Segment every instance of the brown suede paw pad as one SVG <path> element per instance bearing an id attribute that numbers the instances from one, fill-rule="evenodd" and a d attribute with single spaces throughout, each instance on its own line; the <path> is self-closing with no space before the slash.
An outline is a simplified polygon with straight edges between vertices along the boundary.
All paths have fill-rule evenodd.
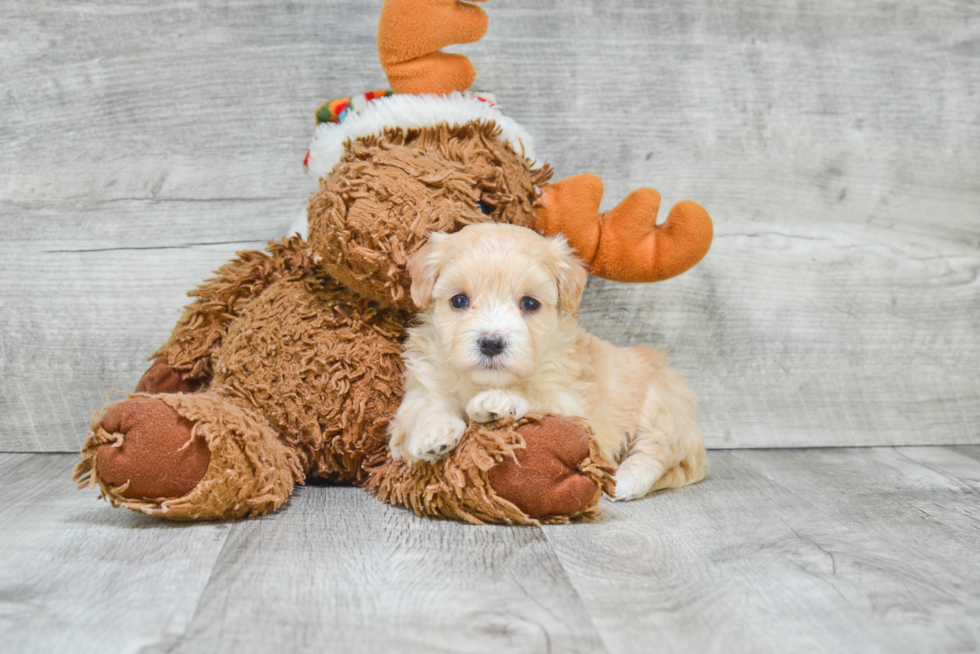
<path id="1" fill-rule="evenodd" d="M 96 462 L 98 473 L 103 480 L 113 486 L 130 485 L 119 495 L 133 499 L 178 498 L 190 492 L 203 479 L 210 462 L 210 452 L 206 441 L 200 437 L 191 438 L 193 423 L 183 418 L 174 410 L 159 400 L 152 398 L 133 398 L 119 403 L 108 410 L 101 420 L 101 427 L 106 432 L 123 435 L 121 445 L 106 444 L 99 447 Z"/>
<path id="2" fill-rule="evenodd" d="M 558 418 L 549 416 L 538 421 L 520 426 L 517 430 L 525 441 L 526 448 L 515 451 L 516 460 L 508 458 L 488 471 L 489 480 L 496 493 L 511 502 L 533 519 L 552 515 L 571 515 L 581 511 L 594 501 L 599 490 L 597 483 L 579 472 L 578 465 L 590 454 L 589 435 L 571 422 Z"/>

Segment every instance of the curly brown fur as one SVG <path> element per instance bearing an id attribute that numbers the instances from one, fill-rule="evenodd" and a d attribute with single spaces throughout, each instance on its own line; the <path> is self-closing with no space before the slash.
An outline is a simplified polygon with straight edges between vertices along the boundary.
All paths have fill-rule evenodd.
<path id="1" fill-rule="evenodd" d="M 99 486 L 102 497 L 114 505 L 174 520 L 201 520 L 234 518 L 261 515 L 277 509 L 288 499 L 295 483 L 303 483 L 304 477 L 298 458 L 293 450 L 283 445 L 265 422 L 247 410 L 226 404 L 219 398 L 206 394 L 170 394 L 156 395 L 132 394 L 129 398 L 154 398 L 165 403 L 185 419 L 193 423 L 192 438 L 204 438 L 211 452 L 210 462 L 202 482 L 187 494 L 176 498 L 131 499 L 123 495 L 127 485 L 113 487 L 98 475 L 97 454 L 100 447 L 117 442 L 123 436 L 105 430 L 100 421 L 107 411 L 94 415 L 88 439 L 82 450 L 82 460 L 76 466 L 73 477 L 80 487 Z"/>
<path id="2" fill-rule="evenodd" d="M 460 519 L 474 524 L 497 523 L 532 525 L 594 519 L 602 512 L 597 503 L 601 492 L 612 492 L 614 466 L 604 459 L 592 440 L 589 440 L 589 455 L 570 473 L 581 475 L 595 483 L 595 490 L 590 502 L 580 510 L 567 514 L 531 517 L 495 490 L 490 479 L 492 470 L 508 460 L 516 460 L 527 444 L 518 429 L 532 424 L 543 416 L 535 415 L 516 420 L 511 418 L 487 424 L 472 423 L 458 446 L 445 458 L 431 464 L 423 462 L 410 465 L 403 461 L 389 458 L 370 469 L 372 474 L 366 488 L 377 495 L 380 500 L 407 507 L 420 516 Z M 587 433 L 591 433 L 583 421 L 572 421 L 575 426 Z"/>
<path id="3" fill-rule="evenodd" d="M 99 477 L 97 452 L 124 437 L 105 430 L 96 417 L 76 472 L 78 481 L 98 486 L 113 504 L 174 519 L 207 519 L 257 515 L 277 508 L 308 474 L 363 485 L 386 501 L 407 505 L 420 514 L 482 522 L 524 524 L 594 517 L 601 488 L 609 489 L 609 468 L 596 452 L 567 472 L 587 494 L 574 511 L 534 519 L 493 488 L 488 474 L 503 461 L 518 461 L 526 445 L 518 424 L 474 425 L 469 439 L 441 467 L 411 468 L 390 459 L 386 428 L 404 393 L 401 343 L 412 309 L 407 262 L 432 230 L 455 231 L 470 223 L 500 221 L 529 226 L 538 192 L 551 176 L 550 167 L 535 168 L 501 139 L 494 124 L 472 123 L 462 126 L 393 131 L 348 143 L 345 159 L 324 179 L 309 203 L 310 243 L 295 237 L 269 244 L 268 253 L 244 252 L 191 294 L 194 299 L 167 342 L 155 354 L 158 377 L 177 390 L 196 390 L 187 380 L 203 381 L 199 392 L 152 395 L 192 423 L 193 436 L 206 439 L 211 459 L 202 482 L 181 498 L 124 498 L 125 485 L 112 486 Z"/>
<path id="4" fill-rule="evenodd" d="M 408 310 L 415 309 L 407 292 L 411 282 L 406 267 L 409 258 L 424 244 L 430 231 L 454 232 L 469 224 L 491 221 L 531 226 L 534 202 L 540 189 L 553 174 L 549 166 L 532 168 L 527 160 L 499 137 L 500 129 L 495 124 L 474 122 L 462 125 L 388 130 L 381 136 L 366 137 L 348 143 L 343 160 L 320 181 L 319 190 L 309 199 L 310 244 L 317 253 L 332 253 L 319 262 L 330 275 L 361 295 Z M 480 201 L 490 214 L 481 212 Z"/>
<path id="5" fill-rule="evenodd" d="M 215 376 L 210 389 L 240 404 L 260 410 L 285 443 L 297 451 L 304 472 L 341 481 L 362 481 L 366 475 L 361 465 L 364 460 L 381 456 L 387 449 L 386 425 L 401 398 L 403 369 L 400 357 L 400 342 L 409 314 L 380 306 L 351 292 L 333 280 L 309 276 L 300 280 L 280 280 L 251 302 L 231 327 L 219 352 L 215 356 Z"/>
<path id="6" fill-rule="evenodd" d="M 307 243 L 296 235 L 277 242 L 270 242 L 266 252 L 250 251 L 239 252 L 235 258 L 216 270 L 216 277 L 207 280 L 196 289 L 187 294 L 196 300 L 188 306 L 168 339 L 150 358 L 166 357 L 174 370 L 178 371 L 183 379 L 208 381 L 213 374 L 212 355 L 222 343 L 229 325 L 253 299 L 275 281 L 301 279 L 315 269 Z"/>

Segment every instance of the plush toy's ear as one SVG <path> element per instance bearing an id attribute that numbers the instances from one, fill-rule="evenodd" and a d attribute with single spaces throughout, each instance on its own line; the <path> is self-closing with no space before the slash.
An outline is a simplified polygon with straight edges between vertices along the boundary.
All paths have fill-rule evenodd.
<path id="1" fill-rule="evenodd" d="M 488 20 L 483 10 L 477 6 L 455 0 L 386 0 L 381 12 L 377 42 L 380 61 L 394 93 L 423 94 L 448 94 L 454 91 L 465 92 L 472 84 L 476 75 L 474 67 L 466 56 L 440 52 L 441 48 L 452 44 L 469 43 L 479 40 L 486 31 Z"/>
<path id="2" fill-rule="evenodd" d="M 564 236 L 558 235 L 552 239 L 551 248 L 553 256 L 552 267 L 558 284 L 559 305 L 565 314 L 573 316 L 577 315 L 579 306 L 588 277 L 588 271 L 569 244 Z"/>
<path id="3" fill-rule="evenodd" d="M 409 261 L 408 266 L 412 281 L 411 286 L 411 298 L 420 310 L 425 310 L 429 305 L 433 289 L 443 266 L 447 260 L 447 251 L 446 240 L 449 235 L 439 232 L 431 232 L 427 243 L 414 254 Z"/>
<path id="4" fill-rule="evenodd" d="M 647 282 L 664 280 L 682 273 L 697 264 L 707 253 L 713 237 L 713 226 L 710 216 L 700 205 L 688 200 L 678 202 L 671 210 L 663 224 L 656 224 L 661 199 L 658 192 L 647 187 L 633 190 L 615 208 L 601 215 L 598 210 L 603 194 L 603 182 L 595 175 L 575 175 L 545 187 L 535 207 L 535 230 L 545 235 L 564 234 L 571 245 L 590 268 L 592 274 L 611 280 L 625 282 Z"/>

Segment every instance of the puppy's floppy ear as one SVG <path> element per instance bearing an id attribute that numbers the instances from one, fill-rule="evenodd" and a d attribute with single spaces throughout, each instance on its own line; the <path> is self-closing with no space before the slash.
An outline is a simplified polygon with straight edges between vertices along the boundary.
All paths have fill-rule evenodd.
<path id="1" fill-rule="evenodd" d="M 448 247 L 446 241 L 450 235 L 438 232 L 431 232 L 427 243 L 412 256 L 408 264 L 408 268 L 412 279 L 411 290 L 411 298 L 420 310 L 425 310 L 429 305 L 433 289 L 440 272 L 447 259 L 446 255 Z"/>
<path id="2" fill-rule="evenodd" d="M 559 305 L 566 315 L 577 316 L 579 304 L 588 278 L 588 272 L 586 268 L 570 246 L 564 236 L 559 235 L 551 239 L 551 248 L 553 257 L 552 266 L 558 284 Z"/>

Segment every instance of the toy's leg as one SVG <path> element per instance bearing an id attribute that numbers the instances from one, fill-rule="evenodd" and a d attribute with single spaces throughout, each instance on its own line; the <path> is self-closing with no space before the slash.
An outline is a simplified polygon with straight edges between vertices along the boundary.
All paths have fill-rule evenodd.
<path id="1" fill-rule="evenodd" d="M 504 460 L 489 470 L 488 477 L 495 492 L 515 505 L 531 517 L 536 519 L 563 516 L 576 517 L 597 512 L 596 504 L 602 488 L 611 489 L 611 480 L 607 475 L 613 467 L 602 461 L 588 434 L 574 424 L 557 417 L 546 417 L 516 428 L 526 444 L 524 449 L 515 451 L 515 456 Z"/>
<path id="2" fill-rule="evenodd" d="M 541 418 L 508 419 L 484 425 L 472 423 L 459 445 L 447 457 L 432 464 L 420 462 L 410 466 L 403 461 L 390 460 L 371 470 L 368 486 L 381 500 L 407 506 L 420 515 L 460 519 L 475 523 L 536 524 L 540 522 L 564 522 L 574 518 L 590 518 L 599 513 L 598 504 L 602 489 L 612 494 L 612 465 L 602 459 L 597 446 L 582 427 L 567 420 L 549 416 Z"/>
<path id="3" fill-rule="evenodd" d="M 192 393 L 198 391 L 203 386 L 203 380 L 195 379 L 188 379 L 183 376 L 171 366 L 167 357 L 158 357 L 145 372 L 135 388 L 135 392 L 152 394 L 165 393 Z"/>
<path id="4" fill-rule="evenodd" d="M 178 394 L 140 395 L 110 406 L 105 412 L 95 417 L 74 476 L 80 485 L 99 486 L 103 495 L 114 505 L 177 520 L 208 520 L 260 515 L 276 509 L 289 497 L 295 483 L 303 481 L 303 473 L 296 453 L 282 444 L 266 421 L 253 412 L 235 405 L 212 393 Z"/>

